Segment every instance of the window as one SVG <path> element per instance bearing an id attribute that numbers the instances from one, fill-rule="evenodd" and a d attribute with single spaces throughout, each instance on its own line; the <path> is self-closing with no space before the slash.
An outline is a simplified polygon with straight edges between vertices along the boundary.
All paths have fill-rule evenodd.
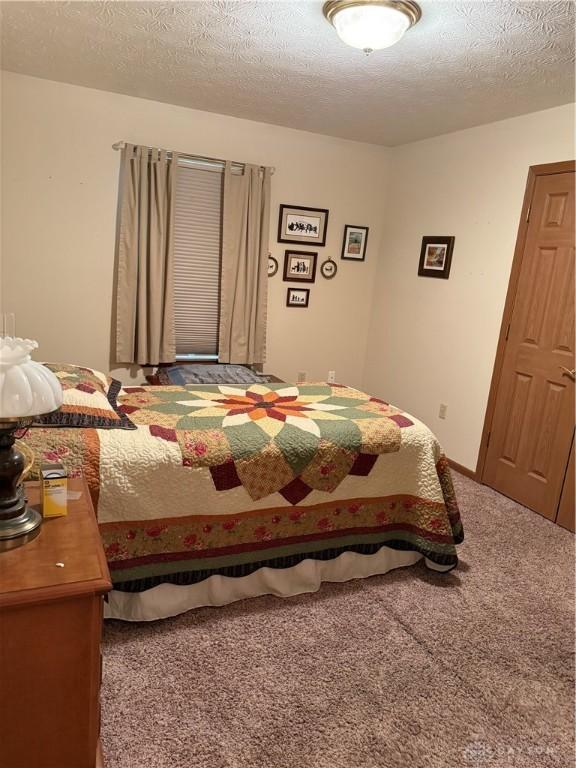
<path id="1" fill-rule="evenodd" d="M 176 359 L 217 359 L 219 328 L 221 255 L 222 205 L 223 174 L 221 165 L 182 159 L 179 161 L 174 218 L 174 298 L 176 349 Z"/>

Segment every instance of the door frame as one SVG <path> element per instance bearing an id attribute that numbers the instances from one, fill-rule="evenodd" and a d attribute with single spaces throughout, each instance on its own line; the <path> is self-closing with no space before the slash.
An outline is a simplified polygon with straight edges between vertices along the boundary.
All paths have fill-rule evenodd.
<path id="1" fill-rule="evenodd" d="M 537 178 L 541 176 L 561 174 L 576 171 L 576 160 L 529 166 L 526 186 L 507 292 L 502 318 L 496 354 L 487 404 L 480 446 L 476 468 L 476 476 L 478 483 L 483 481 L 488 445 L 488 438 L 491 430 L 501 376 L 508 332 L 511 321 L 522 265 L 522 261 L 528 228 L 530 210 Z"/>

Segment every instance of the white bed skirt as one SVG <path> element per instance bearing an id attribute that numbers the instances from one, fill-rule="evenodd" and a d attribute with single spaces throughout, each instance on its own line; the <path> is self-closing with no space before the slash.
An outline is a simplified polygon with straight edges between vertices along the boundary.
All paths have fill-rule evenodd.
<path id="1" fill-rule="evenodd" d="M 396 568 L 413 565 L 423 557 L 420 553 L 383 547 L 376 553 L 370 556 L 347 551 L 336 558 L 327 561 L 307 559 L 290 568 L 279 569 L 264 567 L 251 574 L 242 577 L 212 576 L 197 584 L 183 585 L 162 584 L 143 592 L 131 593 L 114 590 L 109 594 L 109 601 L 105 604 L 104 617 L 129 621 L 151 621 L 170 617 L 198 607 L 217 607 L 248 598 L 271 594 L 280 597 L 288 597 L 300 594 L 318 591 L 322 582 L 341 582 L 385 573 Z M 443 571 L 451 570 L 451 567 L 439 566 L 426 559 L 426 565 L 434 570 Z"/>

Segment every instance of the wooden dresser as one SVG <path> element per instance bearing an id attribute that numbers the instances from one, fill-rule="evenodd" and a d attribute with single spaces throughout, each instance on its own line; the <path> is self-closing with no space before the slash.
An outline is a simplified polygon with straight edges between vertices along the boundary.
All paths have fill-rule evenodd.
<path id="1" fill-rule="evenodd" d="M 99 743 L 100 707 L 102 605 L 104 596 L 111 588 L 110 578 L 87 486 L 83 480 L 71 480 L 68 490 L 81 496 L 75 500 L 68 500 L 68 516 L 45 520 L 38 537 L 24 546 L 0 553 L 0 767 L 5 768 L 94 768 L 102 765 Z M 28 484 L 27 489 L 28 502 L 33 506 L 39 502 L 38 484 Z"/>

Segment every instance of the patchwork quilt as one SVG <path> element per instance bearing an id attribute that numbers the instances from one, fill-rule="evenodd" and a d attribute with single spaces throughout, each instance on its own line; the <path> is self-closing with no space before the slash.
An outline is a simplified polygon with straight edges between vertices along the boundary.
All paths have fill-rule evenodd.
<path id="1" fill-rule="evenodd" d="M 291 567 L 306 558 L 331 559 L 348 550 L 372 555 L 383 546 L 420 552 L 437 564 L 457 565 L 456 545 L 464 538 L 447 462 L 433 434 L 413 417 L 356 389 L 337 385 L 280 383 L 236 386 L 172 386 L 126 387 L 120 390 L 115 406 L 135 428 L 131 429 L 47 427 L 32 428 L 24 438 L 37 454 L 37 465 L 43 461 L 63 461 L 71 475 L 84 474 L 88 480 L 115 588 L 137 592 L 161 583 L 192 584 L 216 574 L 241 577 L 262 567 Z"/>

